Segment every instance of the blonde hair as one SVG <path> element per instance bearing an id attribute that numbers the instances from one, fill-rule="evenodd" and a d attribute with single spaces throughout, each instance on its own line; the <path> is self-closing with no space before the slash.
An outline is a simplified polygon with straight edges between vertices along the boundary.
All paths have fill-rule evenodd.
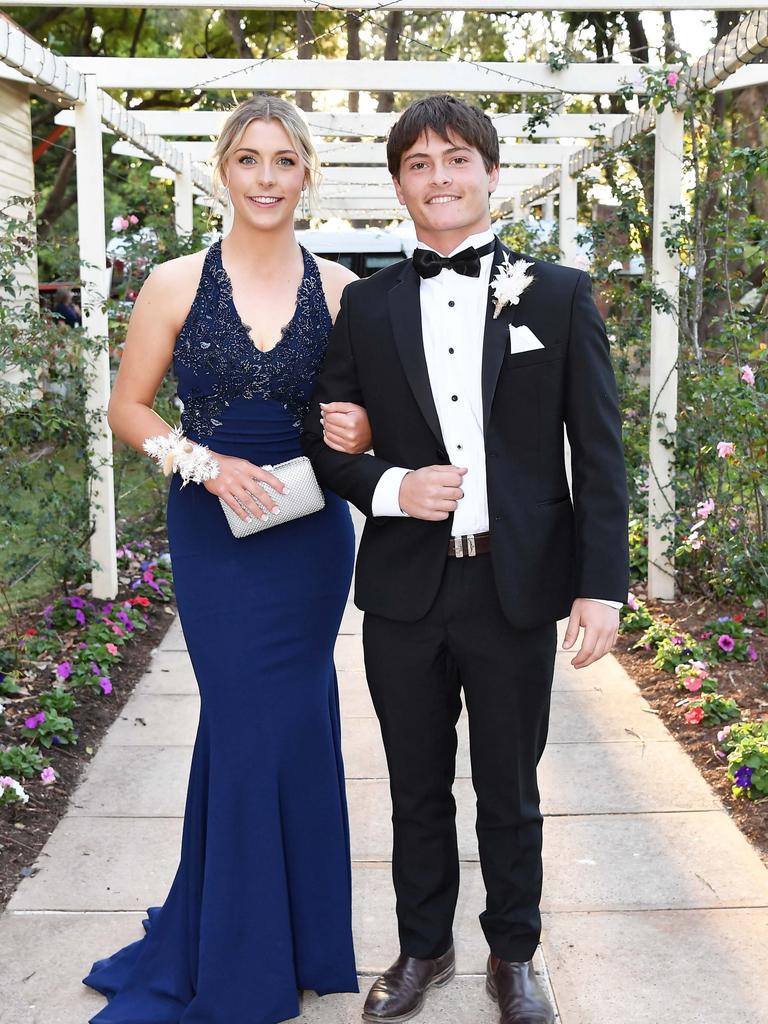
<path id="1" fill-rule="evenodd" d="M 305 170 L 305 179 L 311 203 L 316 199 L 320 172 L 320 163 L 307 122 L 297 107 L 282 98 L 256 94 L 233 109 L 225 122 L 214 149 L 213 160 L 213 177 L 215 186 L 224 190 L 223 168 L 229 157 L 238 147 L 248 126 L 255 121 L 278 121 L 286 131 L 299 156 Z"/>

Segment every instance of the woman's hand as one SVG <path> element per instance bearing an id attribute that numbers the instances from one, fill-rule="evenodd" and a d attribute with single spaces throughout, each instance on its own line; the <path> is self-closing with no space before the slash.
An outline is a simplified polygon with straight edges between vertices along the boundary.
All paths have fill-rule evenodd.
<path id="1" fill-rule="evenodd" d="M 214 479 L 206 481 L 202 484 L 207 490 L 221 499 L 245 522 L 252 516 L 266 522 L 270 515 L 279 515 L 279 507 L 275 501 L 263 487 L 265 483 L 282 495 L 286 490 L 281 481 L 269 472 L 243 459 L 222 455 L 212 452 L 220 467 L 218 476 Z M 260 507 L 257 501 L 265 507 Z M 245 511 L 239 502 L 245 507 Z"/>
<path id="2" fill-rule="evenodd" d="M 320 404 L 324 440 L 326 445 L 334 450 L 348 454 L 360 454 L 369 450 L 372 442 L 371 429 L 366 409 L 353 403 L 341 402 Z"/>

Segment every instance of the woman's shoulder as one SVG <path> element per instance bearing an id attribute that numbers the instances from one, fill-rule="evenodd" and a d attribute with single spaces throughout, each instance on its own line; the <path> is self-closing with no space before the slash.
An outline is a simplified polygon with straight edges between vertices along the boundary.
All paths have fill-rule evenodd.
<path id="1" fill-rule="evenodd" d="M 339 263 L 316 256 L 314 256 L 319 270 L 328 308 L 332 318 L 335 320 L 340 306 L 341 295 L 347 285 L 359 279 L 351 270 Z"/>
<path id="2" fill-rule="evenodd" d="M 166 261 L 154 267 L 142 286 L 137 302 L 139 308 L 152 308 L 177 331 L 185 321 L 197 293 L 208 251 L 205 249 Z"/>

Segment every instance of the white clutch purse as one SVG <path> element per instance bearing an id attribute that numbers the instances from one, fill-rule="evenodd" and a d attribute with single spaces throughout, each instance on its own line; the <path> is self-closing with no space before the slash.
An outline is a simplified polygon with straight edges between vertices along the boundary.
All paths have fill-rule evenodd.
<path id="1" fill-rule="evenodd" d="M 264 464 L 262 468 L 274 475 L 288 488 L 288 494 L 280 494 L 266 484 L 260 485 L 277 503 L 280 510 L 278 517 L 270 515 L 266 521 L 252 516 L 245 506 L 240 505 L 250 516 L 250 520 L 243 520 L 219 497 L 220 502 L 233 536 L 237 538 L 243 538 L 293 520 L 319 511 L 325 507 L 324 495 L 316 478 L 310 460 L 305 456 L 301 456 L 274 466 Z M 258 506 L 263 508 L 260 502 L 252 495 Z"/>

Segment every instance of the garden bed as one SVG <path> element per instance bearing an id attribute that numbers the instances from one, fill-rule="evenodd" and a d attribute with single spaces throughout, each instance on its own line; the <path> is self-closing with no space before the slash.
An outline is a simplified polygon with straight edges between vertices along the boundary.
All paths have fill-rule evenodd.
<path id="1" fill-rule="evenodd" d="M 660 670 L 653 664 L 655 650 L 631 650 L 641 636 L 641 631 L 620 634 L 614 654 L 638 685 L 643 695 L 710 784 L 742 832 L 757 848 L 764 860 L 768 863 L 768 799 L 752 800 L 732 794 L 733 780 L 728 777 L 718 736 L 725 725 L 692 724 L 685 720 L 686 699 L 695 696 L 675 687 L 675 677 L 668 671 Z M 744 661 L 728 660 L 712 666 L 712 672 L 718 678 L 718 694 L 735 700 L 741 712 L 741 720 L 759 721 L 768 718 L 768 629 L 756 626 L 748 637 L 757 658 Z M 671 620 L 680 632 L 698 637 L 708 623 L 736 610 L 695 597 L 674 602 L 648 602 L 646 606 L 654 620 Z"/>
<path id="2" fill-rule="evenodd" d="M 114 633 L 107 646 L 116 650 L 113 661 L 84 684 L 73 685 L 79 671 L 75 656 L 87 629 L 98 623 L 102 629 L 106 620 L 98 618 L 105 608 L 87 611 L 89 623 L 55 631 L 62 644 L 59 655 L 40 662 L 40 671 L 27 670 L 18 674 L 20 693 L 0 695 L 5 714 L 0 716 L 0 752 L 23 743 L 36 750 L 49 762 L 56 781 L 45 783 L 38 769 L 23 778 L 16 773 L 8 772 L 20 782 L 29 800 L 0 805 L 0 909 L 5 906 L 22 877 L 35 874 L 34 862 L 68 808 L 71 796 L 110 726 L 119 715 L 174 618 L 175 609 L 170 599 L 170 581 L 162 580 L 162 593 L 151 591 L 145 581 L 140 587 L 121 572 L 121 588 L 113 608 L 128 608 L 126 602 L 140 593 L 152 593 L 155 600 L 141 597 L 142 603 L 130 610 L 136 625 L 130 632 Z M 25 726 L 52 690 L 51 675 L 57 672 L 56 687 L 67 691 L 76 700 L 76 707 L 66 713 L 73 726 L 74 740 L 45 747 L 39 738 L 27 736 Z M 19 615 L 14 624 L 17 635 L 36 639 L 42 632 L 40 610 Z M 73 674 L 63 678 L 56 665 L 64 657 Z M 13 639 L 6 633 L 0 640 L 7 651 Z M 118 611 L 107 617 L 117 628 Z"/>

